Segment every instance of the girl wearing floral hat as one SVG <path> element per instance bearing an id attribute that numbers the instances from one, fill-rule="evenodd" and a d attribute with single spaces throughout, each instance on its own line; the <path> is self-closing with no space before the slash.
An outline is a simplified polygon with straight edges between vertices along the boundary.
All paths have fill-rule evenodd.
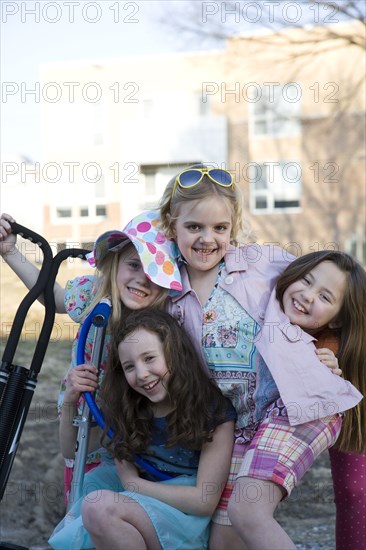
<path id="1" fill-rule="evenodd" d="M 163 309 L 169 291 L 178 291 L 182 289 L 179 271 L 174 259 L 176 246 L 157 229 L 158 215 L 153 212 L 145 212 L 132 219 L 122 231 L 109 231 L 101 235 L 96 241 L 92 252 L 88 258 L 89 263 L 97 268 L 96 275 L 82 276 L 67 282 L 65 289 L 56 282 L 54 291 L 57 313 L 68 313 L 72 320 L 81 324 L 99 301 L 106 296 L 110 298 L 112 305 L 112 312 L 109 322 L 98 375 L 96 368 L 91 365 L 77 365 L 77 351 L 80 328 L 72 345 L 72 361 L 66 376 L 61 385 L 58 401 L 58 407 L 60 418 L 60 439 L 61 451 L 65 459 L 65 490 L 66 500 L 70 488 L 77 433 L 77 429 L 72 423 L 74 417 L 82 412 L 83 404 L 82 392 L 95 392 L 102 379 L 109 351 L 110 333 L 121 318 L 132 311 L 150 307 Z M 16 237 L 9 222 L 15 221 L 9 214 L 1 214 L 0 219 L 0 254 L 28 288 L 32 288 L 38 277 L 39 270 L 22 255 L 16 246 Z M 100 449 L 88 455 L 86 467 L 86 472 L 100 464 L 104 451 Z M 87 338 L 85 352 L 86 364 L 90 360 L 95 328 L 92 324 Z M 96 448 L 92 428 L 90 436 L 90 448 Z M 99 401 L 98 390 L 95 401 Z M 44 302 L 41 295 L 39 301 Z"/>

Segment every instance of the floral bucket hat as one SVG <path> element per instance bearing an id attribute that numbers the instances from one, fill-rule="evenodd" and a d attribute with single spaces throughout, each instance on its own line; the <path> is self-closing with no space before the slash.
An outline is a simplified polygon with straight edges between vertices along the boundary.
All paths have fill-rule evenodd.
<path id="1" fill-rule="evenodd" d="M 106 232 L 99 236 L 94 245 L 93 251 L 88 256 L 88 262 L 93 266 L 99 267 L 109 252 L 115 252 L 119 251 L 131 242 L 137 250 L 145 273 L 148 279 L 159 286 L 180 292 L 182 288 L 180 273 L 175 259 L 177 255 L 177 248 L 174 242 L 166 237 L 163 232 L 157 229 L 157 225 L 159 221 L 159 217 L 157 212 L 150 211 L 144 212 L 133 218 L 122 231 L 114 230 Z"/>

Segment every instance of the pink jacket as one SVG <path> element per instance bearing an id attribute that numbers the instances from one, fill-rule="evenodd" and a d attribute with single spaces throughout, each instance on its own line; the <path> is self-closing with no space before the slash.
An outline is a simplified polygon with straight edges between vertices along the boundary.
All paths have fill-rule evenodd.
<path id="1" fill-rule="evenodd" d="M 251 244 L 241 247 L 230 247 L 225 257 L 225 264 L 228 275 L 220 282 L 220 286 L 235 298 L 260 326 L 260 330 L 256 337 L 256 346 L 266 363 L 273 377 L 283 401 L 287 408 L 290 424 L 295 425 L 321 418 L 352 408 L 362 399 L 361 393 L 349 382 L 334 374 L 319 361 L 315 353 L 314 338 L 289 322 L 275 297 L 274 287 L 278 276 L 294 258 L 283 249 L 270 245 Z M 202 358 L 204 358 L 201 346 L 202 326 L 202 309 L 195 292 L 191 289 L 187 272 L 184 265 L 181 269 L 183 288 L 182 293 L 171 298 L 168 310 L 184 327 L 190 335 Z"/>

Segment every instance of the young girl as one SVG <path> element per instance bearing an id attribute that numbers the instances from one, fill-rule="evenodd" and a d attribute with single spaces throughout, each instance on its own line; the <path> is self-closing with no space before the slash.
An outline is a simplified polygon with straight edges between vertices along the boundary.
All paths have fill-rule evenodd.
<path id="1" fill-rule="evenodd" d="M 308 254 L 292 262 L 279 278 L 277 284 L 277 297 L 289 320 L 315 336 L 317 347 L 330 347 L 338 356 L 344 377 L 354 384 L 365 396 L 366 392 L 366 371 L 365 367 L 366 347 L 366 273 L 363 267 L 347 254 L 335 251 L 323 251 Z M 335 445 L 329 450 L 330 456 L 336 507 L 336 549 L 363 550 L 366 546 L 366 402 L 364 398 L 357 406 L 346 412 L 340 435 Z M 334 318 L 335 299 L 341 298 L 342 305 Z M 336 289 L 340 282 L 345 291 L 339 296 Z"/>
<path id="2" fill-rule="evenodd" d="M 65 290 L 56 282 L 55 289 L 56 308 L 58 313 L 68 313 L 75 322 L 82 323 L 88 314 L 103 297 L 109 296 L 113 305 L 101 361 L 101 377 L 104 371 L 109 348 L 109 333 L 122 316 L 127 315 L 130 311 L 151 306 L 163 308 L 166 300 L 168 289 L 181 290 L 180 275 L 173 256 L 175 245 L 156 229 L 157 215 L 153 212 L 146 212 L 135 217 L 123 231 L 110 231 L 103 234 L 97 239 L 89 261 L 98 268 L 97 276 L 83 276 L 68 282 Z M 62 384 L 58 402 L 60 417 L 60 440 L 62 453 L 66 460 L 65 475 L 65 491 L 66 499 L 70 487 L 77 430 L 72 424 L 73 417 L 82 411 L 81 392 L 95 391 L 97 384 L 97 371 L 93 366 L 77 367 L 76 355 L 80 330 L 72 345 L 72 363 L 65 380 Z M 24 257 L 16 247 L 16 235 L 13 234 L 9 221 L 15 221 L 10 215 L 2 214 L 0 218 L 0 253 L 11 268 L 30 289 L 35 283 L 39 272 L 37 268 Z M 88 456 L 86 471 L 101 463 L 102 453 L 98 450 Z M 93 325 L 87 338 L 85 358 L 89 362 L 94 334 Z"/>
<path id="3" fill-rule="evenodd" d="M 294 548 L 293 543 L 272 516 L 279 502 L 301 478 L 317 456 L 335 442 L 341 427 L 340 412 L 355 406 L 362 396 L 350 383 L 333 374 L 316 356 L 312 336 L 293 328 L 272 292 L 278 276 L 293 258 L 277 246 L 260 246 L 256 244 L 237 246 L 242 214 L 240 197 L 230 172 L 199 165 L 186 170 L 170 181 L 163 195 L 160 208 L 162 228 L 167 236 L 174 239 L 179 246 L 183 293 L 170 299 L 169 310 L 187 329 L 222 391 L 233 403 L 238 414 L 232 463 L 228 482 L 214 517 L 210 543 L 211 549 L 234 548 Z M 276 425 L 276 417 L 272 414 L 273 428 L 268 442 L 264 435 L 258 447 L 260 452 L 251 453 L 244 463 L 249 444 L 271 412 L 271 404 L 281 397 L 284 404 L 282 417 Z M 256 478 L 254 485 L 258 492 L 252 499 L 247 480 L 248 475 Z M 285 441 L 295 438 L 297 445 L 293 450 Z M 267 453 L 266 448 L 269 443 L 275 450 Z M 250 511 L 246 516 L 248 500 L 252 504 Z M 227 505 L 229 500 L 229 520 Z"/>
<path id="4" fill-rule="evenodd" d="M 102 386 L 102 406 L 106 419 L 106 432 L 111 425 L 114 431 L 114 438 L 106 445 L 115 458 L 115 465 L 103 465 L 86 475 L 84 481 L 85 496 L 71 508 L 69 516 L 77 518 L 68 523 L 68 516 L 57 526 L 48 543 L 55 549 L 110 548 L 165 550 L 207 548 L 209 521 L 220 497 L 229 470 L 236 413 L 230 402 L 207 377 L 189 338 L 169 314 L 156 310 L 132 312 L 113 333 L 110 358 Z M 133 464 L 135 455 L 139 455 L 158 469 L 174 476 L 169 481 L 158 482 Z"/>

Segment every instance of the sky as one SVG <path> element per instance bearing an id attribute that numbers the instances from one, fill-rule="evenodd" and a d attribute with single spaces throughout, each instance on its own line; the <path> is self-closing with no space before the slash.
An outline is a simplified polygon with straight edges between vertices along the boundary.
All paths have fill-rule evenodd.
<path id="1" fill-rule="evenodd" d="M 194 47 L 192 42 L 183 44 L 159 22 L 159 18 L 163 18 L 166 5 L 164 1 L 103 1 L 93 2 L 86 0 L 49 2 L 45 0 L 38 2 L 23 1 L 9 2 L 1 0 L 1 83 L 2 87 L 1 110 L 1 139 L 2 161 L 9 155 L 24 155 L 33 160 L 39 160 L 41 154 L 40 131 L 40 103 L 36 94 L 26 93 L 32 90 L 43 90 L 40 86 L 40 66 L 45 63 L 68 60 L 108 58 L 126 55 L 139 55 L 170 52 Z M 199 49 L 199 43 L 195 43 L 194 48 Z"/>
<path id="2" fill-rule="evenodd" d="M 1 98 L 0 107 L 2 160 L 9 160 L 9 156 L 23 155 L 34 161 L 41 160 L 40 123 L 40 103 L 37 95 L 27 92 L 38 89 L 41 93 L 40 80 L 40 66 L 45 63 L 69 60 L 111 58 L 116 56 L 154 54 L 186 50 L 210 49 L 224 46 L 224 41 L 219 44 L 210 38 L 210 30 L 220 26 L 224 33 L 230 29 L 234 31 L 253 30 L 261 28 L 261 21 L 255 23 L 254 1 L 234 2 L 240 6 L 239 16 L 223 12 L 228 2 L 206 2 L 198 0 L 198 23 L 206 33 L 206 39 L 183 34 L 173 23 L 172 15 L 180 22 L 186 20 L 191 25 L 188 8 L 189 1 L 181 0 L 91 1 L 87 0 L 25 1 L 11 1 L 1 0 Z M 289 20 L 296 14 L 296 2 L 284 2 L 287 6 L 285 14 Z M 315 9 L 302 15 L 315 17 Z M 320 20 L 331 14 L 319 12 Z M 272 2 L 277 6 L 280 2 Z"/>

